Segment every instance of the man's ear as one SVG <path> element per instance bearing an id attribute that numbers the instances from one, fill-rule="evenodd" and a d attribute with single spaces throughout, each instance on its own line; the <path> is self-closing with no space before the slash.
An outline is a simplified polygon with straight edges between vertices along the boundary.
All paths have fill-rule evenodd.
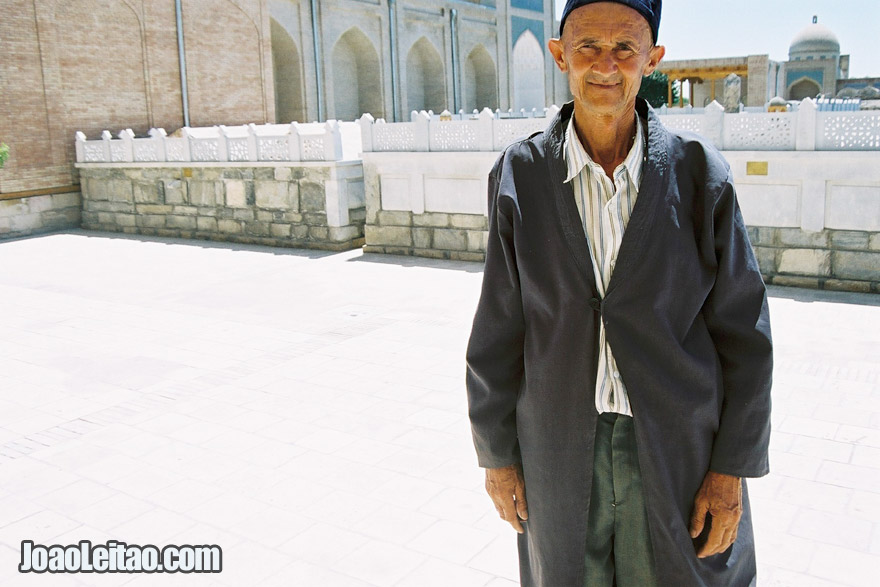
<path id="1" fill-rule="evenodd" d="M 650 52 L 649 62 L 646 66 L 644 73 L 645 76 L 649 75 L 654 72 L 665 55 L 665 46 L 653 46 Z"/>
<path id="2" fill-rule="evenodd" d="M 561 72 L 567 72 L 567 65 L 565 61 L 563 42 L 558 38 L 551 38 L 548 42 L 548 48 Z"/>

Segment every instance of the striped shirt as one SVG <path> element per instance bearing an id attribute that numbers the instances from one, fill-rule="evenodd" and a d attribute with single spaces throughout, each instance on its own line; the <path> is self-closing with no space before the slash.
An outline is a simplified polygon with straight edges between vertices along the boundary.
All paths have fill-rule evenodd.
<path id="1" fill-rule="evenodd" d="M 592 160 L 577 137 L 573 115 L 565 133 L 564 155 L 568 171 L 566 183 L 571 182 L 578 211 L 582 221 L 590 253 L 599 295 L 603 298 L 611 278 L 622 239 L 636 201 L 640 184 L 645 150 L 644 130 L 641 120 L 636 115 L 636 134 L 633 146 L 623 163 L 614 170 L 614 182 L 609 178 L 601 166 Z M 600 321 L 599 340 L 599 357 L 595 404 L 599 413 L 612 412 L 633 416 L 628 396 L 610 347 L 606 340 L 604 324 Z"/>

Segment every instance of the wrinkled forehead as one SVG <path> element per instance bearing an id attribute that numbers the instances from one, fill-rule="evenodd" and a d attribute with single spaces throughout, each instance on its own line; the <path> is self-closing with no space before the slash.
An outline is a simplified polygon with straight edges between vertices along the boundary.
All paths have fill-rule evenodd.
<path id="1" fill-rule="evenodd" d="M 572 39 L 586 36 L 598 38 L 611 38 L 628 37 L 635 40 L 651 42 L 652 34 L 650 26 L 646 19 L 637 11 L 627 6 L 618 3 L 606 2 L 599 2 L 585 5 L 573 10 L 565 21 L 563 36 Z"/>

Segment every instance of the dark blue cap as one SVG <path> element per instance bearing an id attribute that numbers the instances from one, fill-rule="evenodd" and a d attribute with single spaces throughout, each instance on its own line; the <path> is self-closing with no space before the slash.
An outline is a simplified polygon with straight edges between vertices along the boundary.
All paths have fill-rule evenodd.
<path id="1" fill-rule="evenodd" d="M 562 14 L 560 28 L 560 35 L 561 37 L 565 21 L 569 14 L 574 10 L 578 8 L 595 2 L 606 1 L 610 1 L 622 4 L 635 10 L 641 14 L 649 23 L 652 33 L 654 42 L 657 43 L 659 25 L 661 16 L 662 0 L 567 0 Z"/>

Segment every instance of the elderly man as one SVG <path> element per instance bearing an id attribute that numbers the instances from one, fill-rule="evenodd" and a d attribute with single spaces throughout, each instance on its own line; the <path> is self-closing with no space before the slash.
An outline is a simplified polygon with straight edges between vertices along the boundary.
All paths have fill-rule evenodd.
<path id="1" fill-rule="evenodd" d="M 573 99 L 545 131 L 508 147 L 490 174 L 489 239 L 483 285 L 466 358 L 469 410 L 479 465 L 486 469 L 486 487 L 501 517 L 519 532 L 521 584 L 547 587 L 745 585 L 755 583 L 756 565 L 745 478 L 767 474 L 772 350 L 765 290 L 738 206 L 729 167 L 717 151 L 701 137 L 668 132 L 638 93 L 642 77 L 654 71 L 665 52 L 657 43 L 661 0 L 567 1 L 559 37 L 548 44 L 559 69 L 568 74 Z"/>

